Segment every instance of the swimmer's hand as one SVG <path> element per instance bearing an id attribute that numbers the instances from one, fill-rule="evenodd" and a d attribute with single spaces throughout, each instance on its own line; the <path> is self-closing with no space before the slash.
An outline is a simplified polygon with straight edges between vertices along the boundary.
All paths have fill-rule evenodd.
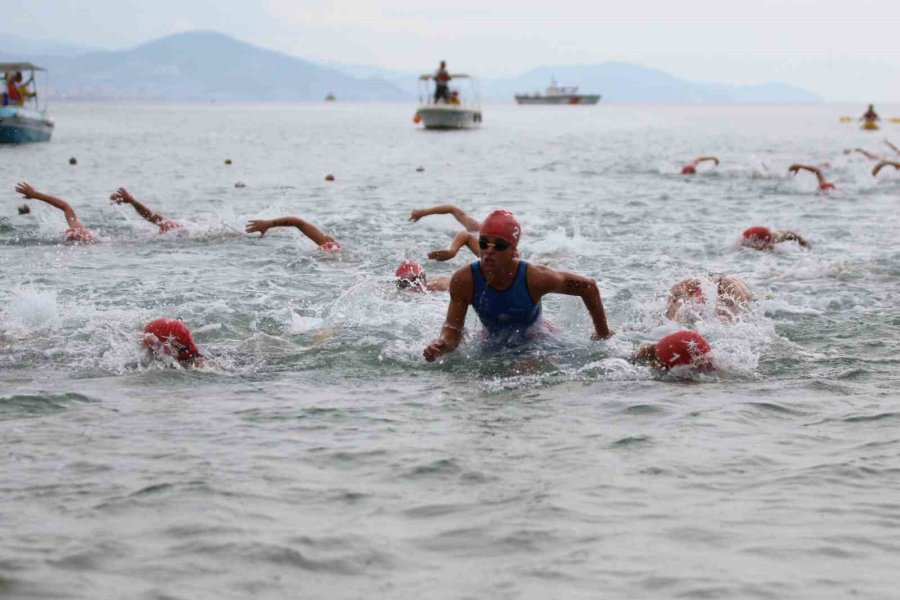
<path id="1" fill-rule="evenodd" d="M 409 221 L 415 222 L 428 214 L 425 210 L 419 209 L 413 209 L 410 214 Z"/>
<path id="2" fill-rule="evenodd" d="M 119 187 L 110 197 L 110 203 L 115 204 L 131 204 L 134 200 L 133 196 L 123 187 Z"/>
<path id="3" fill-rule="evenodd" d="M 23 195 L 27 199 L 37 199 L 39 194 L 33 187 L 28 184 L 24 182 L 20 182 L 15 186 L 15 191 Z"/>
<path id="4" fill-rule="evenodd" d="M 246 225 L 245 230 L 246 233 L 251 233 L 260 232 L 260 238 L 264 236 L 266 232 L 272 225 L 272 220 L 252 220 Z"/>
<path id="5" fill-rule="evenodd" d="M 595 331 L 591 336 L 591 341 L 599 341 L 611 338 L 614 334 L 611 330 L 607 330 L 605 336 Z"/>
<path id="6" fill-rule="evenodd" d="M 433 362 L 442 355 L 448 352 L 448 345 L 446 340 L 442 338 L 439 338 L 432 341 L 424 351 L 423 354 L 427 362 Z"/>
<path id="7" fill-rule="evenodd" d="M 788 172 L 793 173 L 791 174 L 796 175 L 799 171 L 801 167 L 801 165 L 797 164 L 793 164 L 788 168 Z"/>
<path id="8" fill-rule="evenodd" d="M 457 251 L 446 249 L 448 250 L 436 250 L 429 252 L 427 256 L 429 260 L 441 261 L 441 262 L 449 260 L 453 258 L 457 255 Z"/>

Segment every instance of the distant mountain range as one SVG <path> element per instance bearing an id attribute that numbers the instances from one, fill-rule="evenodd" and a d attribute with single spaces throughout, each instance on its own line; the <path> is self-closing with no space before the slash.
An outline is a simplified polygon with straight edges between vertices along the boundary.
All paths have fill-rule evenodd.
<path id="1" fill-rule="evenodd" d="M 416 96 L 416 73 L 406 73 L 362 65 L 319 64 L 254 46 L 216 32 L 195 31 L 168 36 L 125 51 L 96 51 L 67 44 L 49 44 L 18 39 L 18 43 L 6 44 L 0 52 L 0 61 L 27 60 L 49 68 L 51 72 L 52 95 L 58 98 L 87 99 L 272 101 L 321 101 L 329 93 L 342 100 L 412 101 Z M 543 90 L 553 77 L 564 85 L 578 85 L 583 93 L 602 93 L 604 102 L 638 103 L 821 102 L 821 97 L 785 83 L 769 83 L 751 86 L 690 82 L 658 70 L 621 62 L 606 62 L 594 65 L 569 65 L 541 67 L 515 77 L 483 80 L 481 86 L 484 99 L 512 101 L 513 94 Z M 423 71 L 430 71 L 434 65 L 423 65 Z"/>

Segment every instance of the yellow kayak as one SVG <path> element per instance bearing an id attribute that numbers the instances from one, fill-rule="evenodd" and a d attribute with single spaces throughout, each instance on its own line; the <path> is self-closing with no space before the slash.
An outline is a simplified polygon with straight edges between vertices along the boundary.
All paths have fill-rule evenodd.
<path id="1" fill-rule="evenodd" d="M 849 116 L 842 116 L 838 119 L 841 123 L 845 123 L 852 122 L 853 120 L 853 118 Z"/>
<path id="2" fill-rule="evenodd" d="M 861 127 L 861 129 L 866 130 L 878 130 L 879 128 L 878 124 L 874 121 L 865 121 Z"/>

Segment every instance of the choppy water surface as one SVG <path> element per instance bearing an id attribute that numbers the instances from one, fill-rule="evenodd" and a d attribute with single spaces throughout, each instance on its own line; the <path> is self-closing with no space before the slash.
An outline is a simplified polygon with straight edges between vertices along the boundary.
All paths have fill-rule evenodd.
<path id="1" fill-rule="evenodd" d="M 0 488 L 0 596 L 15 598 L 596 598 L 796 598 L 896 598 L 900 557 L 900 315 L 899 172 L 871 176 L 872 161 L 842 151 L 858 146 L 889 155 L 883 136 L 900 143 L 900 125 L 871 135 L 837 119 L 861 107 L 486 107 L 483 130 L 440 134 L 414 129 L 412 105 L 331 105 L 317 106 L 56 106 L 58 130 L 50 144 L 0 148 L 0 433 L 4 456 Z M 410 209 L 454 201 L 478 218 L 501 206 L 517 213 L 523 225 L 522 257 L 597 278 L 616 337 L 602 344 L 589 341 L 589 320 L 577 299 L 553 297 L 544 310 L 561 331 L 527 353 L 480 350 L 472 314 L 470 342 L 440 364 L 427 365 L 420 354 L 443 322 L 446 295 L 400 296 L 390 286 L 391 273 L 405 257 L 425 262 L 430 275 L 448 274 L 471 259 L 461 254 L 449 264 L 426 263 L 426 251 L 447 245 L 459 227 L 449 216 L 406 222 Z M 677 328 L 662 317 L 666 289 L 679 279 L 708 272 L 731 272 L 745 279 L 757 297 L 752 313 L 729 326 L 703 314 L 693 325 L 711 341 L 720 366 L 717 374 L 669 379 L 626 361 L 633 349 Z M 160 315 L 183 317 L 214 365 L 189 372 L 148 362 L 137 342 L 143 323 Z M 102 241 L 92 246 L 62 245 L 62 213 L 33 201 L 31 216 L 17 216 L 17 180 L 65 198 Z M 344 253 L 329 258 L 293 230 L 272 230 L 263 240 L 242 233 L 247 219 L 290 214 L 310 219 L 344 243 Z M 811 239 L 811 252 L 785 243 L 769 254 L 737 247 L 738 234 L 751 224 L 794 229 Z M 119 185 L 187 229 L 162 235 L 127 207 L 110 206 L 106 199 Z M 785 173 L 794 161 L 828 164 L 837 192 L 816 195 L 814 177 Z M 687 178 L 677 173 L 685 160 L 709 152 L 723 159 L 720 168 Z M 900 107 L 879 107 L 884 115 L 900 115 Z"/>

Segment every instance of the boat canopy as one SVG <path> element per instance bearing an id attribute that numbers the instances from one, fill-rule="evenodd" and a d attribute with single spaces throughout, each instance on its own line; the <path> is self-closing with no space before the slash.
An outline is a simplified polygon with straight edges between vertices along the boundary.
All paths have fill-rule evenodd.
<path id="1" fill-rule="evenodd" d="M 28 62 L 11 62 L 9 63 L 0 63 L 0 73 L 4 73 L 12 71 L 43 71 L 47 70 L 43 68 Z"/>
<path id="2" fill-rule="evenodd" d="M 466 74 L 449 74 L 450 79 L 467 79 L 471 77 Z M 419 80 L 423 81 L 432 79 L 434 76 L 433 72 L 432 74 L 424 74 L 419 76 Z"/>

